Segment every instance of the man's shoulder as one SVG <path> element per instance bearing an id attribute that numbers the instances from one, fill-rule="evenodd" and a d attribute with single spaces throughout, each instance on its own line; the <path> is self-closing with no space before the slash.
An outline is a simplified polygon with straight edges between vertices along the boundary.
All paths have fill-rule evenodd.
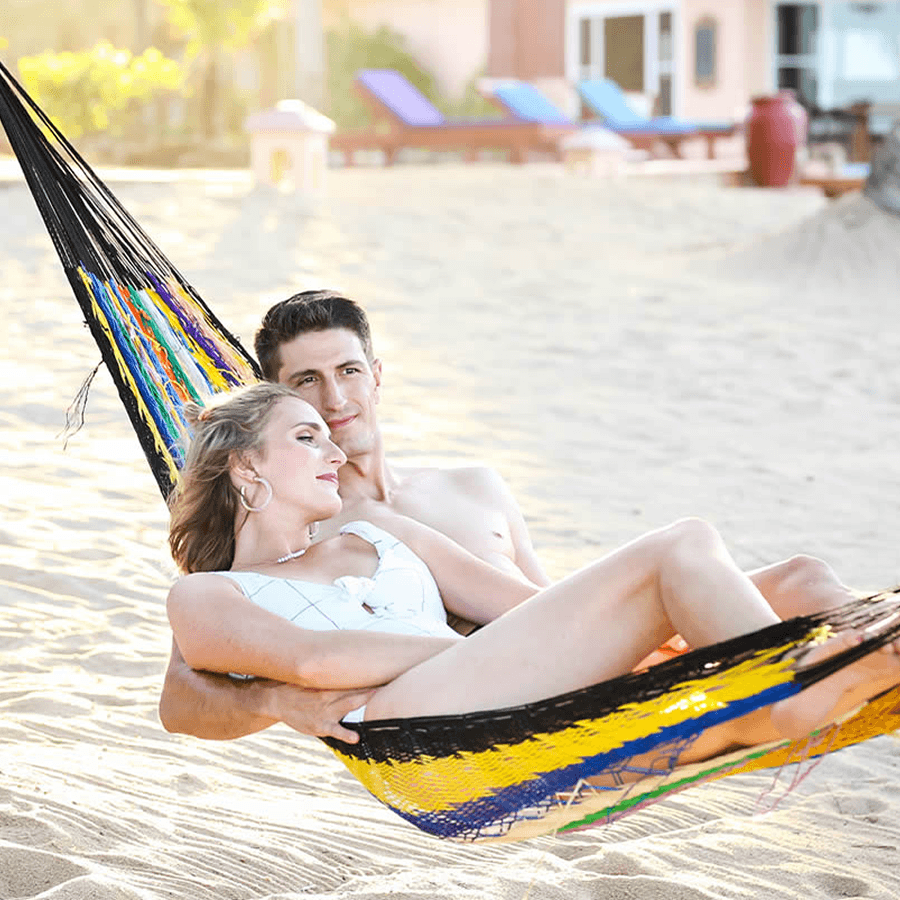
<path id="1" fill-rule="evenodd" d="M 418 486 L 438 487 L 471 493 L 482 492 L 492 494 L 503 492 L 505 483 L 499 473 L 491 467 L 482 465 L 460 465 L 458 466 L 395 466 L 394 470 L 402 486 L 412 488 Z"/>

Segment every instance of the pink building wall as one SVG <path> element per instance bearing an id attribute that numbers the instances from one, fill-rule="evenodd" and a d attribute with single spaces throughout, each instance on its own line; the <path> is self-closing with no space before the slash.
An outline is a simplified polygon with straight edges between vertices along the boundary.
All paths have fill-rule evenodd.
<path id="1" fill-rule="evenodd" d="M 461 96 L 468 83 L 483 73 L 488 55 L 488 0 L 346 0 L 346 11 L 352 21 L 366 30 L 374 31 L 383 24 L 404 36 L 408 50 L 427 71 L 434 75 L 442 92 L 451 97 Z"/>
<path id="2" fill-rule="evenodd" d="M 762 48 L 755 45 L 753 25 L 757 24 L 749 0 L 682 0 L 681 13 L 681 65 L 677 73 L 681 80 L 681 114 L 687 118 L 696 119 L 743 118 L 758 75 L 758 62 Z M 698 84 L 695 78 L 695 35 L 697 26 L 706 21 L 715 22 L 717 31 L 716 52 L 717 61 L 715 78 L 709 85 Z M 757 0 L 756 5 L 761 6 L 765 0 Z"/>
<path id="3" fill-rule="evenodd" d="M 570 82 L 578 79 L 578 19 L 594 15 L 625 16 L 644 15 L 649 28 L 661 13 L 671 13 L 673 17 L 674 62 L 673 67 L 673 114 L 691 119 L 740 119 L 748 107 L 751 96 L 771 90 L 771 0 L 567 0 L 567 57 L 566 76 Z M 697 26 L 705 20 L 716 22 L 716 75 L 710 83 L 698 84 L 695 75 L 695 35 Z M 645 84 L 646 92 L 652 100 L 656 85 Z M 655 49 L 652 40 L 644 46 L 648 53 Z"/>

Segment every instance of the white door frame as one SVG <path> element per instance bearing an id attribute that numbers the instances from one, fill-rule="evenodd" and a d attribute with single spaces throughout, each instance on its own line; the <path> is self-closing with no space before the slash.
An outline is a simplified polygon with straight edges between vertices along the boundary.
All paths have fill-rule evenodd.
<path id="1" fill-rule="evenodd" d="M 681 49 L 683 45 L 682 17 L 681 12 L 682 0 L 626 0 L 622 2 L 606 3 L 595 0 L 584 0 L 569 5 L 566 12 L 565 67 L 566 78 L 573 85 L 581 79 L 579 22 L 586 17 L 594 21 L 591 37 L 592 47 L 600 47 L 600 59 L 604 58 L 602 19 L 639 15 L 644 16 L 644 82 L 646 91 L 659 84 L 659 41 L 658 14 L 667 12 L 672 14 L 672 116 L 680 113 L 682 88 Z"/>
<path id="2" fill-rule="evenodd" d="M 817 42 L 814 53 L 807 55 L 814 57 L 818 89 L 817 105 L 823 108 L 830 108 L 834 103 L 833 91 L 834 63 L 833 54 L 826 51 L 824 42 L 830 39 L 832 24 L 832 6 L 836 3 L 844 0 L 769 0 L 768 25 L 769 29 L 768 44 L 770 55 L 769 76 L 773 93 L 777 88 L 777 76 L 779 61 L 777 42 L 778 38 L 777 27 L 777 7 L 783 3 L 793 2 L 810 4 L 818 7 L 818 27 Z M 804 57 L 796 57 L 797 62 L 803 61 Z M 790 63 L 792 57 L 787 57 L 784 61 Z"/>

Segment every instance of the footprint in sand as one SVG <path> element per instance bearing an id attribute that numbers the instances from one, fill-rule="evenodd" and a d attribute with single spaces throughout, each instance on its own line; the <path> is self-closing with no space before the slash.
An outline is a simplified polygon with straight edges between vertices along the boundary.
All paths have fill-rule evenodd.
<path id="1" fill-rule="evenodd" d="M 820 886 L 827 896 L 837 898 L 864 898 L 872 895 L 872 886 L 867 882 L 861 879 L 849 876 L 828 873 L 814 876 L 812 880 Z"/>

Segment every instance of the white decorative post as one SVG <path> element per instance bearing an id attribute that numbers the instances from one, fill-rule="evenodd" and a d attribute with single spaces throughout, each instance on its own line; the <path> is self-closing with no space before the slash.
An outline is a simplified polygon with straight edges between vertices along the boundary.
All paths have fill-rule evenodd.
<path id="1" fill-rule="evenodd" d="M 282 100 L 274 108 L 251 115 L 245 122 L 245 129 L 250 135 L 251 169 L 256 183 L 273 187 L 290 186 L 295 192 L 311 196 L 319 195 L 324 192 L 328 159 L 328 136 L 335 131 L 335 122 L 300 100 Z M 280 156 L 286 161 L 283 171 L 279 171 L 278 162 Z"/>

